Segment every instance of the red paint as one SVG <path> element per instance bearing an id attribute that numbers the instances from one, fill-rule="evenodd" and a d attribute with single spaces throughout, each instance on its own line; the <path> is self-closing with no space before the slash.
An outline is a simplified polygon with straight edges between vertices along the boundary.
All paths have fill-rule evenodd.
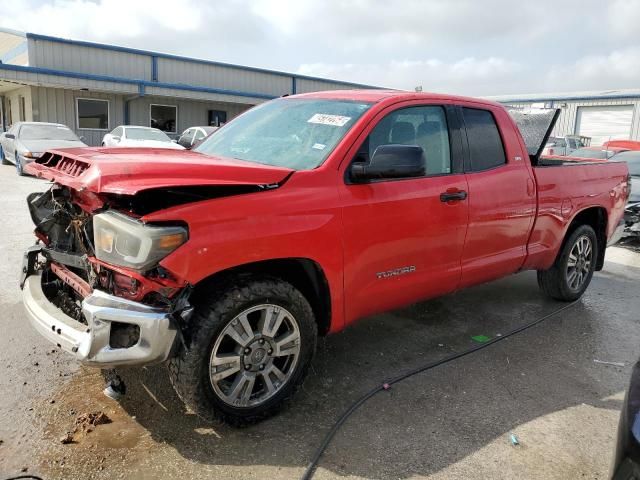
<path id="1" fill-rule="evenodd" d="M 633 150 L 637 151 L 640 150 L 640 141 L 624 140 L 611 140 L 603 144 L 603 148 L 612 149 L 616 148 L 622 151 L 627 150 Z"/>
<path id="2" fill-rule="evenodd" d="M 178 206 L 146 215 L 144 222 L 181 221 L 189 225 L 189 240 L 160 263 L 174 277 L 169 280 L 149 279 L 120 268 L 101 266 L 136 279 L 144 292 L 159 291 L 175 294 L 185 282 L 195 284 L 220 271 L 248 263 L 281 258 L 305 258 L 315 261 L 326 277 L 331 297 L 332 318 L 331 331 L 336 331 L 360 317 L 450 292 L 462 287 L 499 278 L 524 269 L 546 269 L 553 263 L 572 218 L 586 208 L 597 206 L 606 208 L 609 237 L 622 217 L 627 195 L 627 164 L 613 162 L 532 168 L 518 129 L 501 105 L 488 101 L 443 95 L 364 90 L 314 93 L 298 97 L 347 99 L 375 102 L 346 135 L 322 166 L 310 171 L 292 171 L 227 159 L 214 159 L 189 151 L 122 149 L 78 149 L 58 152 L 84 161 L 91 166 L 78 177 L 57 174 L 39 164 L 30 164 L 31 171 L 79 190 L 86 206 L 95 206 L 95 197 L 110 193 L 131 193 L 150 188 L 178 185 L 219 185 L 272 184 L 290 178 L 279 188 Z M 483 172 L 465 173 L 356 185 L 344 183 L 346 170 L 359 145 L 383 115 L 398 108 L 426 104 L 467 106 L 492 110 L 501 131 L 508 164 Z M 468 191 L 467 200 L 440 202 L 441 192 Z M 406 275 L 377 275 L 404 267 L 416 267 Z"/>

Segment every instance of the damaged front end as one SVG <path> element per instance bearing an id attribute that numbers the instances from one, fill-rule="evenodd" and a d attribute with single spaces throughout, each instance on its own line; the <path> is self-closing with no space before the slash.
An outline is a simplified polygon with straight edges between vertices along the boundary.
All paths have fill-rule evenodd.
<path id="1" fill-rule="evenodd" d="M 142 365 L 164 361 L 170 355 L 181 321 L 187 318 L 192 310 L 188 302 L 189 286 L 158 265 L 160 260 L 187 241 L 188 233 L 185 225 L 149 225 L 120 211 L 110 208 L 105 199 L 91 194 L 82 194 L 66 187 L 54 184 L 48 192 L 31 194 L 28 198 L 28 206 L 39 242 L 25 253 L 21 283 L 25 308 L 34 327 L 48 339 L 86 364 L 107 367 L 123 365 Z"/>

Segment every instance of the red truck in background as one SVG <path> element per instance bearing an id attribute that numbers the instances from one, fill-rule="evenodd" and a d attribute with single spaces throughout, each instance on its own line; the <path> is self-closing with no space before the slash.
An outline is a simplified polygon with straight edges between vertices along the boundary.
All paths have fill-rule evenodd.
<path id="1" fill-rule="evenodd" d="M 317 336 L 339 331 L 359 318 L 530 269 L 538 271 L 538 284 L 547 295 L 567 302 L 581 297 L 595 272 L 603 267 L 606 245 L 618 235 L 628 194 L 628 172 L 625 163 L 585 163 L 539 160 L 557 114 L 536 134 L 523 136 L 505 107 L 489 101 L 445 95 L 372 90 L 311 93 L 277 99 L 255 107 L 221 128 L 193 151 L 91 148 L 50 151 L 27 167 L 29 173 L 55 182 L 48 192 L 29 195 L 28 202 L 38 242 L 25 253 L 22 285 L 25 310 L 37 331 L 85 364 L 102 368 L 168 361 L 170 378 L 178 394 L 197 414 L 238 425 L 257 421 L 275 413 L 301 384 L 314 353 Z"/>

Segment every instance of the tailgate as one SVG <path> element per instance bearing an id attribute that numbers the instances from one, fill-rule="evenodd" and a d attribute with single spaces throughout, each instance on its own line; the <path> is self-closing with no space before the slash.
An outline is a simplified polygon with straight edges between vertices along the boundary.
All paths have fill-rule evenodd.
<path id="1" fill-rule="evenodd" d="M 530 159 L 533 165 L 537 165 L 540 157 L 560 113 L 560 109 L 520 108 L 507 108 L 507 110 L 517 125 L 525 143 Z"/>

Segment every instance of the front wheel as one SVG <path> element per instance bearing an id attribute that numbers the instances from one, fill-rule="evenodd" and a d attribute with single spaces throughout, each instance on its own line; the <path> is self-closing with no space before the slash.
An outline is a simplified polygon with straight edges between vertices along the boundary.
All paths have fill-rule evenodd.
<path id="1" fill-rule="evenodd" d="M 176 391 L 186 405 L 202 418 L 221 421 L 237 426 L 255 423 L 277 413 L 295 393 L 303 381 L 315 351 L 317 330 L 313 312 L 306 298 L 289 283 L 273 278 L 261 277 L 245 279 L 219 292 L 209 292 L 208 298 L 197 304 L 191 323 L 191 338 L 186 339 L 187 347 L 183 347 L 169 363 L 170 378 Z"/>
<path id="2" fill-rule="evenodd" d="M 4 165 L 10 165 L 10 163 L 6 158 L 4 152 L 4 151 L 0 145 L 0 156 L 1 164 Z"/>
<path id="3" fill-rule="evenodd" d="M 22 162 L 17 152 L 15 152 L 14 155 L 16 169 L 17 173 L 20 177 L 25 175 Z"/>
<path id="4" fill-rule="evenodd" d="M 597 263 L 598 242 L 596 234 L 592 227 L 588 225 L 581 225 L 569 235 L 553 265 L 548 271 L 538 271 L 537 277 L 540 288 L 548 295 L 555 299 L 563 301 L 573 301 L 580 298 L 590 283 Z"/>

